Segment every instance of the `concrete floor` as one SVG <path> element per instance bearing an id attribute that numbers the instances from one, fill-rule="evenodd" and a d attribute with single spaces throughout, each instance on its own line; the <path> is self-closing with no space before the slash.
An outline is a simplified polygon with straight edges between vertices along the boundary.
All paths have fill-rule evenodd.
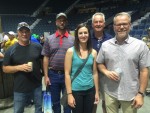
<path id="1" fill-rule="evenodd" d="M 144 100 L 144 104 L 143 107 L 138 110 L 138 113 L 150 113 L 150 95 L 146 95 L 148 96 L 145 96 Z M 13 107 L 8 108 L 3 110 L 0 110 L 0 113 L 13 113 Z M 25 108 L 25 112 L 23 113 L 34 113 L 34 106 L 29 107 Z M 102 113 L 101 105 L 101 101 L 98 106 L 97 113 Z M 122 113 L 121 108 L 119 112 L 120 113 Z"/>
<path id="2" fill-rule="evenodd" d="M 138 111 L 138 113 L 150 113 L 150 94 L 144 97 L 144 106 L 143 104 L 142 109 L 141 107 Z M 13 113 L 13 106 L 11 107 L 6 109 L 0 110 L 0 113 Z M 24 113 L 34 113 L 34 106 L 32 106 L 25 108 L 25 109 Z M 101 106 L 101 102 L 98 104 L 97 113 L 103 113 L 102 110 Z M 149 78 L 148 89 L 150 89 L 150 80 Z M 119 112 L 120 113 L 122 113 L 121 108 Z M 3 101 L 0 101 L 0 105 L 2 102 Z M 7 102 L 6 104 L 8 105 Z"/>

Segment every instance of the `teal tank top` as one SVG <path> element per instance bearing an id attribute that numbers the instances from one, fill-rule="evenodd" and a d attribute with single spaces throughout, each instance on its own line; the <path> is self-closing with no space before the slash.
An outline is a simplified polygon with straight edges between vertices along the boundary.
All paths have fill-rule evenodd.
<path id="1" fill-rule="evenodd" d="M 72 84 L 72 90 L 75 91 L 87 90 L 93 87 L 94 86 L 93 73 L 93 66 L 94 58 L 92 54 L 91 53 L 86 63 L 79 74 L 74 80 Z M 82 64 L 85 60 L 86 59 L 81 59 L 76 52 L 73 46 L 73 52 L 72 63 L 71 78 L 72 79 L 74 75 L 77 70 Z"/>

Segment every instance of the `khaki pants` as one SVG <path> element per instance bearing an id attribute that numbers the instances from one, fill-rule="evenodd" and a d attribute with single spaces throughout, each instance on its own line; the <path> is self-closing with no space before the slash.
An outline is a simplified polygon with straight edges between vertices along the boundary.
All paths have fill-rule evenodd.
<path id="1" fill-rule="evenodd" d="M 132 101 L 120 101 L 113 97 L 105 93 L 105 100 L 107 113 L 119 113 L 119 107 L 118 109 L 120 103 L 121 105 L 121 106 L 123 113 L 137 113 L 137 109 L 133 108 L 131 105 Z"/>

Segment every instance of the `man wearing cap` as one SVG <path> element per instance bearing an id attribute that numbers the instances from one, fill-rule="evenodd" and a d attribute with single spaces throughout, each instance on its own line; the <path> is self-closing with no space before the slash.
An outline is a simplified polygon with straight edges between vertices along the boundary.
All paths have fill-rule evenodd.
<path id="1" fill-rule="evenodd" d="M 150 26 L 147 30 L 148 35 L 147 36 L 142 38 L 143 41 L 145 42 L 149 49 L 150 49 Z M 149 68 L 149 82 L 148 86 L 146 90 L 146 93 L 147 95 L 150 94 L 150 66 Z"/>
<path id="2" fill-rule="evenodd" d="M 7 34 L 9 38 L 8 40 L 3 42 L 2 47 L 4 47 L 4 51 L 6 51 L 6 50 L 17 42 L 18 42 L 18 41 L 15 36 L 15 33 L 13 31 L 9 31 Z"/>
<path id="3" fill-rule="evenodd" d="M 57 29 L 55 33 L 47 37 L 43 46 L 42 55 L 44 55 L 43 64 L 44 73 L 45 83 L 47 86 L 50 85 L 50 91 L 51 91 L 53 107 L 54 113 L 61 113 L 60 98 L 60 93 L 64 91 L 65 86 L 64 77 L 64 59 L 66 52 L 68 48 L 73 46 L 74 41 L 74 37 L 69 34 L 67 30 L 67 23 L 68 25 L 67 17 L 65 13 L 58 13 L 56 17 L 56 25 Z M 69 108 L 67 107 L 68 108 L 64 108 L 64 113 L 69 113 L 71 112 Z"/>
<path id="4" fill-rule="evenodd" d="M 18 38 L 18 43 L 15 44 L 8 49 L 5 53 L 5 55 L 3 63 L 3 71 L 6 73 L 12 73 L 14 76 L 14 113 L 22 113 L 24 112 L 24 108 L 31 99 L 32 98 L 34 99 L 35 109 L 35 113 L 42 113 L 42 99 L 41 80 L 42 76 L 41 71 L 41 61 L 42 57 L 41 53 L 42 47 L 40 44 L 30 42 L 30 35 L 31 33 L 29 25 L 25 22 L 20 22 L 22 23 L 19 23 L 17 28 Z"/>

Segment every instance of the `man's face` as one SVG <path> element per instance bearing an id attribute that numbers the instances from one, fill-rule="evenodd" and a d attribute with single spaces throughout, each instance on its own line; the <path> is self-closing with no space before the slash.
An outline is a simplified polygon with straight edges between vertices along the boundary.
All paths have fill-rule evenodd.
<path id="1" fill-rule="evenodd" d="M 11 40 L 15 38 L 15 36 L 10 34 L 8 34 L 9 39 Z"/>
<path id="2" fill-rule="evenodd" d="M 67 19 L 64 17 L 63 16 L 59 17 L 56 21 L 56 25 L 58 29 L 62 30 L 66 29 L 67 25 Z"/>
<path id="3" fill-rule="evenodd" d="M 127 38 L 130 31 L 131 25 L 129 18 L 127 15 L 119 15 L 119 17 L 118 15 L 114 21 L 114 31 L 116 35 L 117 40 L 118 39 L 122 39 L 125 40 Z"/>
<path id="4" fill-rule="evenodd" d="M 26 42 L 28 42 L 30 39 L 30 30 L 27 28 L 20 28 L 22 29 L 18 30 L 18 37 L 19 41 Z"/>
<path id="5" fill-rule="evenodd" d="M 96 15 L 94 18 L 92 25 L 93 30 L 96 32 L 103 32 L 105 25 L 105 23 L 103 17 L 100 15 Z"/>

